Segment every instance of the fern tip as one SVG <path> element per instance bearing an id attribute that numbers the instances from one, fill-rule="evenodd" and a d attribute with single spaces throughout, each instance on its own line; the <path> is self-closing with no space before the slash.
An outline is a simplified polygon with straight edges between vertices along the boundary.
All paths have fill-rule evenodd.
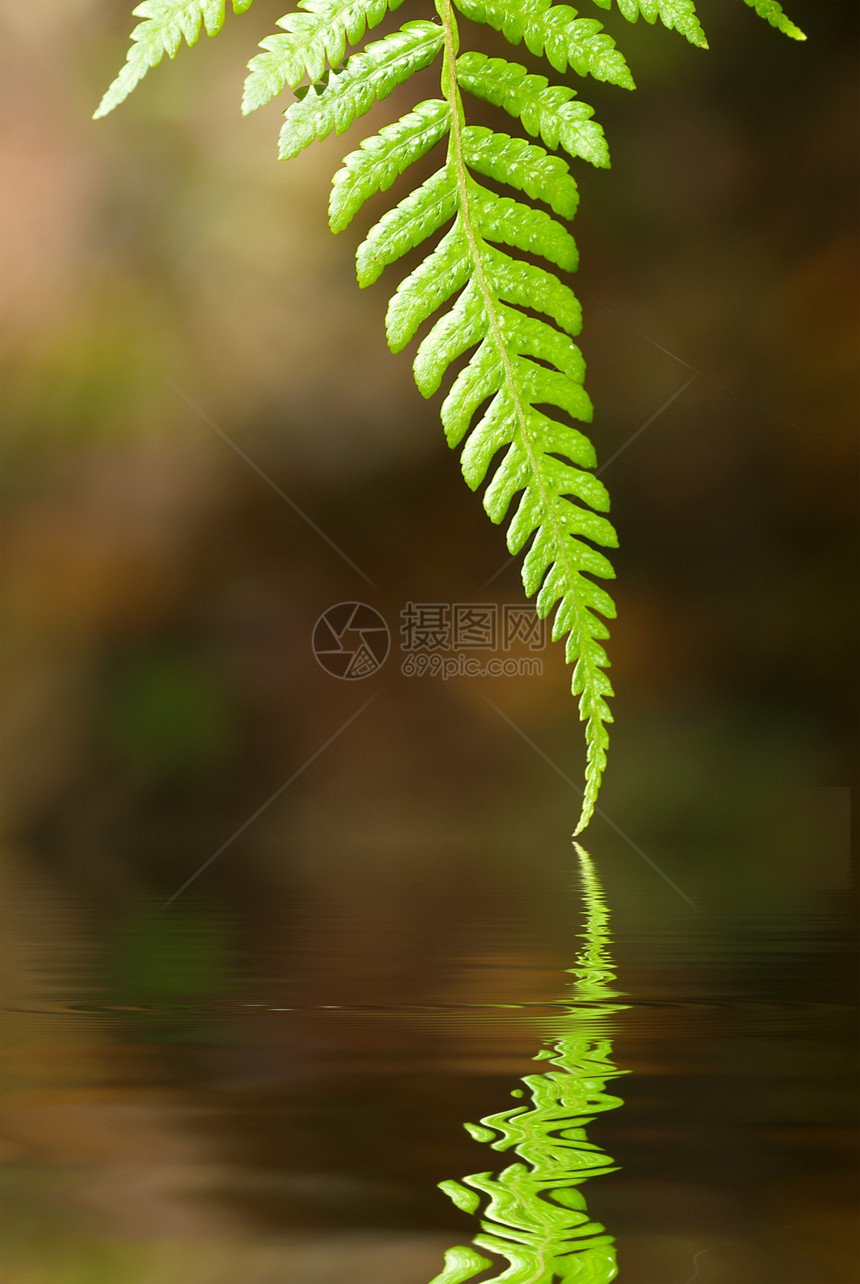
<path id="1" fill-rule="evenodd" d="M 103 95 L 95 111 L 92 116 L 93 120 L 102 119 L 112 112 L 119 103 L 112 93 L 113 85 Z"/>

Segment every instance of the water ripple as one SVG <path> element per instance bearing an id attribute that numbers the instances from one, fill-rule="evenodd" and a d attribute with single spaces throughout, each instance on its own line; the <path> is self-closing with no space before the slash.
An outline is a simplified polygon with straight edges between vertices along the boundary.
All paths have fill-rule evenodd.
<path id="1" fill-rule="evenodd" d="M 585 945 L 571 971 L 575 978 L 572 995 L 562 1005 L 567 1020 L 534 1059 L 550 1062 L 555 1069 L 524 1076 L 514 1098 L 529 1096 L 530 1105 L 517 1105 L 465 1126 L 472 1136 L 498 1152 L 513 1149 L 520 1159 L 498 1173 L 487 1171 L 440 1183 L 440 1187 L 464 1212 L 475 1213 L 485 1199 L 480 1232 L 473 1237 L 474 1247 L 456 1246 L 446 1252 L 444 1269 L 430 1284 L 462 1284 L 494 1266 L 494 1262 L 475 1250 L 483 1249 L 506 1261 L 508 1269 L 487 1279 L 510 1284 L 550 1284 L 575 1280 L 580 1284 L 606 1284 L 617 1276 L 614 1241 L 601 1224 L 590 1219 L 580 1186 L 588 1179 L 617 1170 L 614 1161 L 586 1137 L 586 1129 L 597 1114 L 620 1107 L 622 1099 L 606 1091 L 606 1083 L 627 1073 L 613 1065 L 613 1041 L 605 1036 L 607 1018 L 630 1005 L 617 1003 L 609 949 L 609 914 L 591 858 L 577 845 L 586 907 Z"/>

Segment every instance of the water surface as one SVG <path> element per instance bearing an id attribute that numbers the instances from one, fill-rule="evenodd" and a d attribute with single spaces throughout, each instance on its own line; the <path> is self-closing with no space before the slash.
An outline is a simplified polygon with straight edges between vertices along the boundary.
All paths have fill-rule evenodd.
<path id="1" fill-rule="evenodd" d="M 461 852 L 455 874 L 413 861 L 399 876 L 378 865 L 325 883 L 298 866 L 279 894 L 226 898 L 200 886 L 164 910 L 149 896 L 71 892 L 35 860 L 13 859 L 6 942 L 17 981 L 7 993 L 7 1277 L 17 1284 L 77 1283 L 420 1284 L 489 1279 L 534 1284 L 621 1279 L 633 1284 L 814 1284 L 855 1278 L 852 897 L 838 886 L 803 886 L 765 896 L 756 886 L 700 897 L 696 911 L 619 847 L 594 843 L 581 855 L 566 841 L 490 881 L 476 853 Z"/>

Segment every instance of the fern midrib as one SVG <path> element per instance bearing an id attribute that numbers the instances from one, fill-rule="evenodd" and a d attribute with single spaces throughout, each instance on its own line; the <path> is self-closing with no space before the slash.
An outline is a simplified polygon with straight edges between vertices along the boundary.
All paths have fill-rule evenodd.
<path id="1" fill-rule="evenodd" d="M 548 496 L 539 474 L 519 396 L 516 388 L 509 356 L 505 346 L 498 317 L 499 301 L 490 288 L 484 271 L 480 247 L 487 243 L 476 230 L 470 214 L 468 185 L 469 181 L 462 140 L 463 113 L 462 98 L 456 81 L 454 23 L 450 0 L 441 0 L 441 11 L 445 36 L 442 87 L 451 112 L 451 133 L 449 145 L 449 161 L 453 162 L 459 195 L 460 214 L 465 228 L 480 291 L 484 299 L 493 337 L 499 351 L 506 384 L 511 395 L 520 429 L 546 509 L 551 512 Z M 558 529 L 553 522 L 555 534 Z"/>
<path id="2" fill-rule="evenodd" d="M 460 200 L 460 212 L 474 264 L 477 281 L 486 305 L 491 331 L 500 354 L 505 383 L 514 406 L 521 437 L 531 465 L 531 470 L 543 502 L 542 506 L 558 552 L 558 556 L 567 572 L 572 593 L 579 634 L 580 649 L 579 662 L 584 663 L 591 683 L 595 679 L 594 666 L 584 641 L 580 594 L 575 589 L 580 571 L 573 561 L 568 533 L 556 520 L 552 500 L 544 485 L 514 377 L 509 355 L 502 336 L 498 313 L 499 301 L 487 283 L 479 247 L 487 244 L 475 228 L 470 215 L 468 191 L 469 174 L 465 161 L 462 140 L 463 114 L 462 99 L 456 79 L 455 62 L 457 54 L 454 17 L 450 0 L 437 0 L 437 11 L 441 16 L 444 33 L 444 57 L 441 88 L 451 111 L 451 131 L 449 143 L 449 163 L 453 163 Z"/>

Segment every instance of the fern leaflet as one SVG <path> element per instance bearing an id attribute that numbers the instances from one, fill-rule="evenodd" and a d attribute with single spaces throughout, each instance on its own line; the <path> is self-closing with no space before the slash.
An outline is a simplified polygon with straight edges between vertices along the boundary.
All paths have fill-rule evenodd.
<path id="1" fill-rule="evenodd" d="M 145 0 L 132 12 L 145 20 L 134 29 L 126 63 L 103 97 L 95 115 L 96 119 L 107 115 L 127 97 L 149 70 L 161 61 L 165 53 L 171 58 L 175 57 L 183 37 L 189 46 L 197 42 L 203 25 L 208 36 L 214 36 L 222 30 L 225 14 L 225 0 Z M 231 0 L 235 14 L 245 13 L 250 7 L 252 0 Z"/>
<path id="2" fill-rule="evenodd" d="M 287 110 L 279 142 L 279 154 L 282 159 L 292 158 L 314 141 L 323 139 L 333 132 L 341 134 L 360 116 L 366 114 L 376 101 L 385 97 L 396 87 L 433 61 L 441 46 L 443 33 L 436 23 L 411 22 L 350 58 L 343 71 L 327 73 L 320 91 L 313 85 Z"/>
<path id="3" fill-rule="evenodd" d="M 551 156 L 538 145 L 478 126 L 464 126 L 461 140 L 464 157 L 470 168 L 501 183 L 507 183 L 534 199 L 542 200 L 561 216 L 571 220 L 578 205 L 578 190 L 565 162 L 559 157 Z"/>
<path id="4" fill-rule="evenodd" d="M 348 154 L 333 180 L 328 216 L 333 232 L 344 230 L 367 200 L 388 189 L 414 164 L 447 139 L 447 150 L 430 176 L 379 217 L 356 250 L 357 282 L 368 287 L 406 254 L 429 243 L 429 251 L 396 288 L 386 313 L 386 334 L 393 352 L 405 348 L 426 324 L 412 367 L 422 395 L 433 396 L 452 375 L 440 413 L 449 446 L 460 449 L 464 479 L 473 490 L 483 487 L 483 506 L 494 524 L 507 523 L 507 549 L 524 555 L 521 579 L 541 618 L 553 617 L 552 638 L 564 641 L 588 746 L 579 834 L 592 815 L 606 761 L 611 689 L 603 644 L 616 608 L 601 583 L 615 576 L 605 551 L 617 546 L 606 489 L 595 473 L 595 449 L 578 426 L 592 420 L 582 355 L 574 342 L 582 323 L 579 301 L 560 274 L 576 270 L 578 249 L 566 224 L 575 214 L 580 196 L 566 156 L 606 168 L 610 157 L 602 129 L 575 90 L 500 57 L 460 48 L 456 9 L 470 21 L 488 26 L 555 69 L 633 89 L 634 81 L 624 57 L 599 22 L 553 0 L 434 0 L 436 21 L 411 21 L 348 54 L 404 0 L 300 0 L 250 62 L 243 98 L 244 113 L 263 106 L 288 87 L 294 91 L 280 134 L 280 157 L 292 157 L 316 140 L 341 132 L 441 54 L 441 97 L 426 99 Z M 141 18 L 125 65 L 95 114 L 110 112 L 164 55 L 222 29 L 226 0 L 147 0 L 133 12 Z M 697 46 L 708 47 L 692 0 L 614 0 L 623 18 L 673 28 Z M 532 140 L 466 121 L 463 94 L 503 110 Z M 805 39 L 775 0 L 744 0 L 760 15 L 792 38 Z M 231 0 L 236 14 L 248 9 L 252 0 Z M 613 0 L 593 0 L 598 9 L 610 10 Z"/>
<path id="5" fill-rule="evenodd" d="M 286 15 L 277 22 L 287 33 L 266 38 L 260 46 L 266 51 L 251 60 L 243 94 L 242 110 L 245 115 L 266 104 L 286 87 L 296 88 L 307 73 L 311 81 L 319 81 L 327 65 L 336 66 L 344 59 L 347 43 L 355 45 L 363 38 L 366 29 L 375 27 L 389 12 L 398 9 L 404 0 L 299 0 L 299 7 L 306 12 Z"/>
<path id="6" fill-rule="evenodd" d="M 640 14 L 649 24 L 654 24 L 658 18 L 667 29 L 675 29 L 685 36 L 691 43 L 703 48 L 708 48 L 707 40 L 698 19 L 695 8 L 695 0 L 616 0 L 619 11 L 629 22 L 636 22 Z M 612 0 L 594 0 L 595 4 L 604 9 L 611 9 Z"/>
<path id="7" fill-rule="evenodd" d="M 576 10 L 566 5 L 554 6 L 547 0 L 454 0 L 458 9 L 469 19 L 488 24 L 513 44 L 525 43 L 527 50 L 536 56 L 544 55 L 555 71 L 564 72 L 569 67 L 581 76 L 587 75 L 630 89 L 635 87 L 629 68 L 611 36 L 603 32 L 601 24 L 595 20 L 578 18 Z"/>
<path id="8" fill-rule="evenodd" d="M 561 147 L 572 157 L 581 157 L 600 167 L 609 167 L 609 153 L 602 127 L 591 119 L 594 110 L 586 104 L 572 101 L 577 92 L 568 86 L 550 85 L 545 77 L 527 73 L 525 67 L 499 58 L 490 58 L 480 53 L 468 52 L 458 57 L 456 69 L 458 84 L 474 96 L 504 109 L 519 120 L 530 135 L 541 138 L 550 149 Z"/>
<path id="9" fill-rule="evenodd" d="M 384 127 L 379 134 L 363 141 L 359 150 L 350 153 L 345 159 L 343 168 L 335 174 L 329 204 L 329 220 L 332 231 L 339 232 L 345 228 L 367 199 L 378 192 L 387 190 L 400 175 L 415 161 L 421 158 L 446 136 L 450 127 L 449 105 L 443 100 L 428 100 L 418 105 L 413 111 L 394 124 Z"/>
<path id="10" fill-rule="evenodd" d="M 806 41 L 806 36 L 802 30 L 793 23 L 784 12 L 781 4 L 774 0 L 745 0 L 746 4 L 753 8 L 759 16 L 763 18 L 779 31 L 791 38 L 801 41 Z"/>

